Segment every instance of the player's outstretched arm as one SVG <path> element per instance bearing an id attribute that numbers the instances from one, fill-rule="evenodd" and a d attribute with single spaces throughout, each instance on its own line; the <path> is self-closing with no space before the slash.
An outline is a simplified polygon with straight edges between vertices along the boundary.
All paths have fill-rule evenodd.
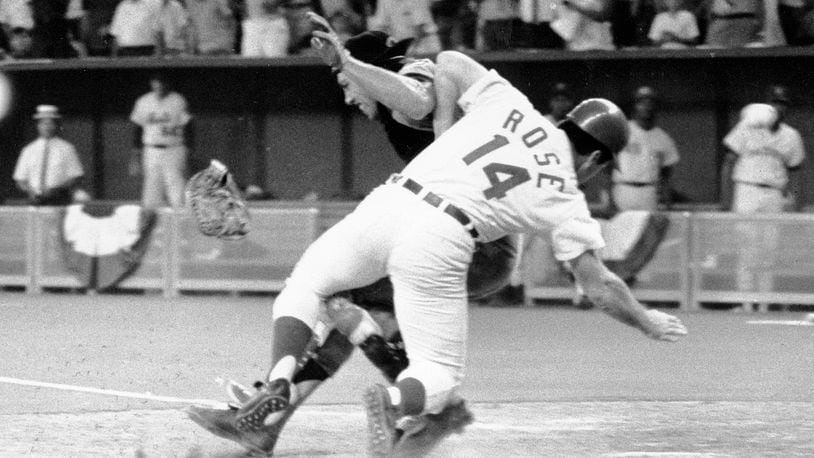
<path id="1" fill-rule="evenodd" d="M 341 40 L 325 19 L 314 13 L 308 13 L 309 20 L 314 27 L 313 36 L 311 44 L 326 64 L 332 67 L 333 71 L 341 71 L 343 75 L 365 89 L 370 96 L 393 111 L 398 112 L 414 120 L 421 120 L 431 113 L 435 106 L 435 95 L 433 90 L 426 85 L 412 78 L 361 61 L 352 57 L 342 44 Z"/>
<path id="2" fill-rule="evenodd" d="M 436 59 L 435 93 L 436 105 L 434 115 L 434 130 L 436 138 L 450 128 L 461 114 L 457 103 L 462 94 L 477 81 L 488 73 L 487 69 L 470 57 L 462 53 L 454 51 L 444 51 L 439 53 Z"/>
<path id="3" fill-rule="evenodd" d="M 575 278 L 584 288 L 587 295 L 593 303 L 617 320 L 641 330 L 645 335 L 656 340 L 675 342 L 688 333 L 687 329 L 678 318 L 654 309 L 647 309 L 633 297 L 628 287 L 619 277 L 608 270 L 597 257 L 593 251 L 587 251 L 570 262 Z"/>

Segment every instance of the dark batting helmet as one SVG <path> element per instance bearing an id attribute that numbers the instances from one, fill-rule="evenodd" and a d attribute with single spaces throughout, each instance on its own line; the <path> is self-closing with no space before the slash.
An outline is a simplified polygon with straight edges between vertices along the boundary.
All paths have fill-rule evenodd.
<path id="1" fill-rule="evenodd" d="M 567 114 L 565 119 L 559 123 L 558 127 L 565 131 L 579 155 L 589 155 L 598 150 L 602 153 L 597 163 L 604 163 L 613 159 L 617 153 L 627 145 L 629 137 L 629 128 L 627 118 L 619 107 L 606 99 L 594 98 L 585 100 L 579 104 Z"/>

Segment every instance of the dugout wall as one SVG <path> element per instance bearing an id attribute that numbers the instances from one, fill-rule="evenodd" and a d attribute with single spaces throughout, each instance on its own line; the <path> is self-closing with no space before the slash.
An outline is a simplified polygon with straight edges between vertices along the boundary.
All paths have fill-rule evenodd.
<path id="1" fill-rule="evenodd" d="M 313 191 L 322 199 L 352 199 L 362 196 L 401 166 L 379 127 L 343 105 L 341 94 L 329 70 L 313 57 L 294 57 L 277 59 L 215 58 L 189 58 L 165 59 L 144 58 L 47 61 L 4 61 L 1 68 L 12 78 L 16 96 L 11 115 L 0 124 L 0 156 L 7 166 L 0 176 L 0 193 L 7 203 L 21 197 L 11 182 L 12 169 L 22 146 L 34 138 L 34 126 L 30 118 L 37 103 L 59 104 L 65 116 L 64 137 L 76 145 L 89 178 L 89 190 L 99 199 L 138 200 L 141 178 L 127 174 L 127 160 L 131 153 L 132 127 L 127 119 L 137 97 L 147 91 L 147 76 L 158 69 L 165 72 L 178 91 L 186 96 L 195 119 L 195 140 L 191 149 L 190 170 L 202 168 L 216 157 L 233 169 L 240 184 L 258 183 L 284 199 L 298 199 Z M 723 152 L 719 143 L 744 104 L 761 100 L 768 83 L 789 85 L 797 105 L 790 110 L 789 122 L 800 129 L 810 155 L 814 148 L 814 86 L 807 84 L 809 74 L 814 70 L 814 48 L 806 48 L 647 50 L 582 53 L 551 51 L 481 54 L 475 58 L 500 71 L 544 111 L 549 88 L 554 81 L 571 82 L 579 98 L 604 96 L 629 109 L 634 88 L 644 84 L 656 87 L 664 101 L 660 124 L 676 138 L 682 157 L 672 179 L 676 189 L 691 203 L 716 204 L 720 198 L 718 172 Z M 803 203 L 814 203 L 814 188 L 795 189 Z M 814 167 L 803 167 L 803 182 L 814 182 Z"/>

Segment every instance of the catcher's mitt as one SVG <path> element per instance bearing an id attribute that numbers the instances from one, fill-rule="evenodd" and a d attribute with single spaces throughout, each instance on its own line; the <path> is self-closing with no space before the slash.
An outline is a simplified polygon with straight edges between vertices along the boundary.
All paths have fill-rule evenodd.
<path id="1" fill-rule="evenodd" d="M 226 166 L 216 160 L 212 160 L 209 167 L 193 175 L 188 181 L 185 192 L 187 201 L 198 223 L 198 227 L 203 234 L 229 240 L 235 240 L 244 237 L 248 231 L 249 214 L 243 197 Z"/>

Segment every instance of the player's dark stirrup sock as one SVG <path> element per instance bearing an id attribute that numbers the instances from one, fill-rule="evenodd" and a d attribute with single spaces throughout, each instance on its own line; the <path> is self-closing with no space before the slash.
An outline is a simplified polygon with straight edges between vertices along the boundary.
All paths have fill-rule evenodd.
<path id="1" fill-rule="evenodd" d="M 272 347 L 272 360 L 271 369 L 269 376 L 270 378 L 275 367 L 282 359 L 288 356 L 292 357 L 296 362 L 303 354 L 312 337 L 312 331 L 308 325 L 299 319 L 287 316 L 283 316 L 274 321 L 274 333 Z M 293 367 L 291 372 L 290 376 L 293 376 Z"/>
<path id="2" fill-rule="evenodd" d="M 401 400 L 398 407 L 400 412 L 405 415 L 418 415 L 422 413 L 425 407 L 426 391 L 422 383 L 418 380 L 414 378 L 406 378 L 396 383 L 396 386 L 399 390 L 401 394 Z"/>

